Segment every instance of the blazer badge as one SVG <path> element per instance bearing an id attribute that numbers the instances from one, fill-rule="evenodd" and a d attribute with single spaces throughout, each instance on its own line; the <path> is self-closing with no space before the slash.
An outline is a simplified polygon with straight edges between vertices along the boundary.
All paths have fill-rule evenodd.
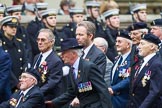
<path id="1" fill-rule="evenodd" d="M 78 86 L 79 93 L 90 91 L 92 90 L 92 86 L 91 81 L 87 81 L 89 82 L 79 83 Z"/>

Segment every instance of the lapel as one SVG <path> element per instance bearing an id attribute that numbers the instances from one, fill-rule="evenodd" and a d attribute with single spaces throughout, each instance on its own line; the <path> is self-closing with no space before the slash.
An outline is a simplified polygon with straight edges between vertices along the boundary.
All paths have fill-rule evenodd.
<path id="1" fill-rule="evenodd" d="M 18 106 L 22 106 L 20 105 L 27 101 L 30 97 L 31 92 L 32 93 L 36 86 L 34 86 L 27 92 L 26 96 L 25 94 L 22 100 L 19 104 Z"/>
<path id="2" fill-rule="evenodd" d="M 34 58 L 33 66 L 33 68 L 35 64 L 40 54 L 37 54 Z"/>
<path id="3" fill-rule="evenodd" d="M 142 78 L 143 78 L 145 74 L 149 69 L 151 66 L 151 65 L 155 59 L 156 55 L 152 57 L 148 62 L 147 64 L 146 62 L 146 64 L 142 69 L 139 74 L 133 85 L 134 90 L 136 86 L 141 83 L 142 82 L 140 82 Z"/>
<path id="4" fill-rule="evenodd" d="M 86 60 L 91 61 L 91 58 L 93 54 L 95 49 L 95 45 L 92 45 L 92 46 L 87 54 L 85 58 Z"/>
<path id="5" fill-rule="evenodd" d="M 120 57 L 121 56 L 116 56 L 118 57 L 115 57 L 114 65 L 112 66 L 111 70 L 111 74 L 110 77 L 111 75 L 110 80 L 112 83 L 112 73 L 113 69 L 115 66 L 117 62 Z"/>
<path id="6" fill-rule="evenodd" d="M 131 57 L 130 59 L 130 54 L 129 54 L 126 59 L 122 62 L 121 66 L 119 67 L 117 71 L 115 71 L 113 81 L 115 84 L 115 80 L 116 82 L 119 77 L 119 70 L 124 69 L 128 69 L 130 67 L 130 63 Z M 120 58 L 120 57 L 119 56 L 119 58 Z"/>
<path id="7" fill-rule="evenodd" d="M 85 72 L 84 73 L 83 63 L 83 59 L 81 57 L 79 63 L 78 71 L 77 80 L 76 78 L 77 82 L 77 83 L 82 82 L 83 78 L 82 76 L 83 76 Z"/>
<path id="8" fill-rule="evenodd" d="M 49 63 L 53 61 L 51 59 L 54 54 L 55 54 L 53 50 L 47 57 L 45 60 L 47 63 L 48 64 L 46 65 L 51 64 Z"/>

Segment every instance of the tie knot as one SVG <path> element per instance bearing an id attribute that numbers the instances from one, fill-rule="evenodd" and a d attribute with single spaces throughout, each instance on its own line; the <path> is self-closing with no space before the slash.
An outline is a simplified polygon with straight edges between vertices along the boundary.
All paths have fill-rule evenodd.
<path id="1" fill-rule="evenodd" d="M 84 54 L 84 50 L 82 50 L 82 54 L 81 57 L 83 57 L 85 53 Z"/>
<path id="2" fill-rule="evenodd" d="M 20 96 L 24 96 L 24 95 L 23 91 L 21 94 L 20 92 Z"/>

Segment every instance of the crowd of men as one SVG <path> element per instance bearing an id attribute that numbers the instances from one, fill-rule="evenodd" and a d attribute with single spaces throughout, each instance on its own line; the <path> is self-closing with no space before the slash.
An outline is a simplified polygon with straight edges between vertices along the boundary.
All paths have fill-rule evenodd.
<path id="1" fill-rule="evenodd" d="M 0 59 L 0 108 L 162 108 L 162 51 L 161 47 L 162 33 L 162 19 L 154 19 L 148 27 L 147 21 L 147 8 L 146 4 L 136 4 L 131 7 L 131 11 L 133 23 L 129 25 L 126 29 L 121 29 L 120 26 L 119 9 L 110 9 L 105 11 L 102 15 L 104 20 L 101 19 L 99 11 L 100 3 L 93 1 L 88 1 L 85 3 L 88 16 L 85 19 L 85 9 L 74 7 L 69 10 L 71 21 L 60 30 L 56 30 L 56 18 L 58 13 L 56 9 L 48 9 L 48 3 L 39 3 L 26 5 L 22 12 L 22 5 L 15 5 L 7 7 L 1 6 L 0 9 Z M 28 23 L 27 27 L 23 27 L 20 22 L 22 13 L 24 14 L 35 15 L 35 19 Z"/>

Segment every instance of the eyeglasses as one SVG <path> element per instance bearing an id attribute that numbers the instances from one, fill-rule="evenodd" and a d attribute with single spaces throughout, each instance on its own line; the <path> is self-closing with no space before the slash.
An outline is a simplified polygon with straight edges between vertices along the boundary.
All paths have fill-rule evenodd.
<path id="1" fill-rule="evenodd" d="M 19 79 L 24 79 L 31 78 L 33 77 L 24 76 L 26 75 L 23 75 L 19 76 Z"/>
<path id="2" fill-rule="evenodd" d="M 40 42 L 44 42 L 48 39 L 42 38 L 37 38 L 37 42 L 42 41 Z"/>

